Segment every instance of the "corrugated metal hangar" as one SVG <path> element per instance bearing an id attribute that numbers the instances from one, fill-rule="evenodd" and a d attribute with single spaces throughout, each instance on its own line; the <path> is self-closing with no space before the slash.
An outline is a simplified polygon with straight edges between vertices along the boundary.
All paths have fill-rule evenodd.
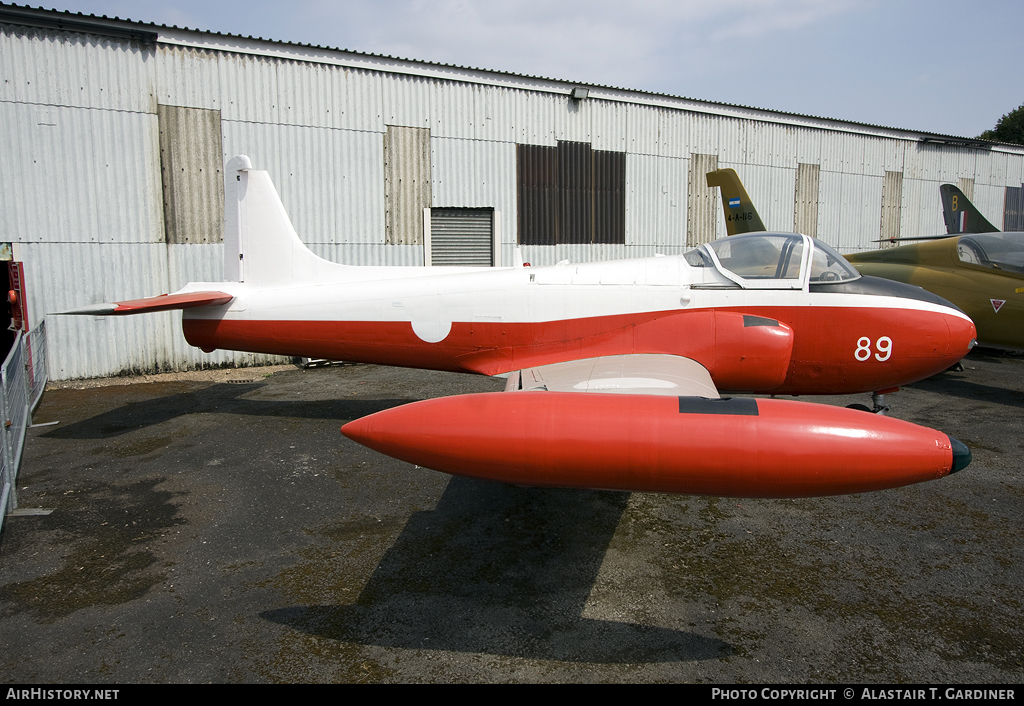
<path id="1" fill-rule="evenodd" d="M 937 186 L 956 183 L 994 223 L 1017 218 L 1024 173 L 1024 147 L 692 100 L 684 98 L 134 22 L 0 4 L 0 126 L 0 210 L 8 256 L 23 263 L 29 324 L 34 326 L 49 312 L 173 291 L 190 281 L 219 281 L 223 265 L 223 164 L 234 154 L 248 154 L 256 168 L 268 170 L 301 238 L 319 255 L 346 264 L 510 264 L 518 244 L 525 260 L 537 264 L 673 254 L 726 233 L 716 188 L 707 187 L 703 174 L 720 167 L 737 169 L 769 229 L 801 231 L 847 252 L 875 248 L 875 239 L 944 233 Z M 271 360 L 266 356 L 199 352 L 185 344 L 174 312 L 127 318 L 55 317 L 47 319 L 51 377 L 61 379 Z"/>

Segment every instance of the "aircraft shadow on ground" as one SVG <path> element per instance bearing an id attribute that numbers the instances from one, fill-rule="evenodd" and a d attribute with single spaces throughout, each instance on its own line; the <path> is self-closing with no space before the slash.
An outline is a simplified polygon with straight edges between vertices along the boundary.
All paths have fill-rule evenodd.
<path id="1" fill-rule="evenodd" d="M 129 403 L 81 421 L 60 426 L 41 435 L 52 439 L 105 439 L 170 421 L 186 415 L 219 413 L 284 418 L 329 419 L 341 422 L 358 418 L 399 405 L 415 401 L 414 399 L 383 399 L 275 400 L 245 398 L 241 396 L 267 385 L 263 383 L 231 384 L 221 383 L 198 390 Z"/>
<path id="2" fill-rule="evenodd" d="M 730 644 L 686 631 L 583 616 L 608 547 L 628 501 L 629 493 L 559 489 L 526 489 L 498 483 L 453 477 L 434 510 L 415 513 L 377 567 L 354 604 L 297 606 L 263 612 L 260 617 L 318 637 L 367 645 L 477 653 L 574 662 L 613 663 L 675 662 L 718 658 L 732 653 Z"/>
<path id="3" fill-rule="evenodd" d="M 943 373 L 907 386 L 909 388 L 966 399 L 970 399 L 1020 408 L 1024 408 L 1024 393 L 1018 391 L 980 383 L 964 378 L 953 377 L 948 373 Z"/>

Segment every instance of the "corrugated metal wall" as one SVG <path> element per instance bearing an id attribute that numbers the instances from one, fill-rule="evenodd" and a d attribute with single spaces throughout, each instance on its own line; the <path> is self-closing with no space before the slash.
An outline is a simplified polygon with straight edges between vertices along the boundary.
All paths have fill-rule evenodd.
<path id="1" fill-rule="evenodd" d="M 312 60 L 291 45 L 273 45 L 292 59 L 266 55 L 266 43 L 237 41 L 238 52 L 202 46 L 207 35 L 177 31 L 196 46 L 132 41 L 2 24 L 0 34 L 0 130 L 0 212 L 5 214 L 0 242 L 15 242 L 26 269 L 31 318 L 86 304 L 173 291 L 191 280 L 220 280 L 224 250 L 209 192 L 220 190 L 219 178 L 196 190 L 160 174 L 170 163 L 208 172 L 236 153 L 248 154 L 257 168 L 269 170 L 300 236 L 321 257 L 353 264 L 423 264 L 422 208 L 493 208 L 501 239 L 501 262 L 511 262 L 520 228 L 540 228 L 533 242 L 554 243 L 539 224 L 563 211 L 587 221 L 586 208 L 572 200 L 573 188 L 553 197 L 549 208 L 523 212 L 518 192 L 527 146 L 583 152 L 591 161 L 593 200 L 623 204 L 618 233 L 584 224 L 594 242 L 525 245 L 522 257 L 534 265 L 675 253 L 726 233 L 717 190 L 707 188 L 704 173 L 719 166 L 736 168 L 768 228 L 808 232 L 847 252 L 875 247 L 877 238 L 944 233 L 938 195 L 941 182 L 973 184 L 975 205 L 994 223 L 1011 210 L 1024 176 L 1024 152 L 921 143 L 913 133 L 842 127 L 831 121 L 706 105 L 703 110 L 667 97 L 594 89 L 587 100 L 574 101 L 548 81 L 520 78 L 496 86 L 485 72 L 446 69 L 447 79 L 409 73 L 409 63 L 380 58 L 362 68 Z M 56 379 L 216 364 L 260 362 L 269 358 L 229 353 L 203 354 L 186 346 L 173 313 L 118 319 L 54 317 L 49 327 L 51 368 Z M 388 189 L 395 174 L 422 182 L 416 199 Z M 418 165 L 389 172 L 393 155 Z M 219 128 L 221 163 L 208 157 Z M 413 137 L 403 150 L 392 150 L 391 138 Z M 388 213 L 403 215 L 405 225 L 390 229 Z M 616 180 L 602 178 L 613 172 L 625 174 L 620 198 Z M 161 157 L 161 130 L 174 127 L 165 140 Z"/>

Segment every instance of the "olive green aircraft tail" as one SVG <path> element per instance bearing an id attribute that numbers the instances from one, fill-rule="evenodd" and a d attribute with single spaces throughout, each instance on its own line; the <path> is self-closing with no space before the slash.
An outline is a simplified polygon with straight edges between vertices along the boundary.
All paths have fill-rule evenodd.
<path id="1" fill-rule="evenodd" d="M 999 232 L 997 228 L 988 221 L 969 200 L 960 189 L 951 184 L 941 184 L 940 189 L 940 196 L 942 204 L 944 218 L 948 234 L 980 233 Z"/>
<path id="2" fill-rule="evenodd" d="M 720 186 L 723 207 L 728 235 L 733 235 L 752 232 L 759 232 L 767 230 L 752 203 L 750 198 L 735 171 L 731 167 L 706 173 L 706 179 L 709 187 Z"/>

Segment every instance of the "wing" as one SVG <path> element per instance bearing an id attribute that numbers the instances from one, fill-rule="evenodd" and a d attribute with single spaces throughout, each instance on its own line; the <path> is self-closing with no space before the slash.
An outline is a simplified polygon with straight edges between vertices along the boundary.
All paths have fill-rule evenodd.
<path id="1" fill-rule="evenodd" d="M 124 315 L 155 312 L 225 304 L 230 302 L 234 297 L 230 294 L 214 291 L 202 291 L 198 292 L 176 293 L 140 299 L 94 305 L 60 313 L 64 315 L 90 315 L 94 316 L 117 315 Z"/>
<path id="2" fill-rule="evenodd" d="M 505 391 L 528 390 L 542 390 L 560 392 L 588 392 L 701 397 L 718 399 L 719 395 L 707 369 L 693 360 L 675 355 L 636 354 L 590 358 L 529 368 L 510 374 Z"/>

